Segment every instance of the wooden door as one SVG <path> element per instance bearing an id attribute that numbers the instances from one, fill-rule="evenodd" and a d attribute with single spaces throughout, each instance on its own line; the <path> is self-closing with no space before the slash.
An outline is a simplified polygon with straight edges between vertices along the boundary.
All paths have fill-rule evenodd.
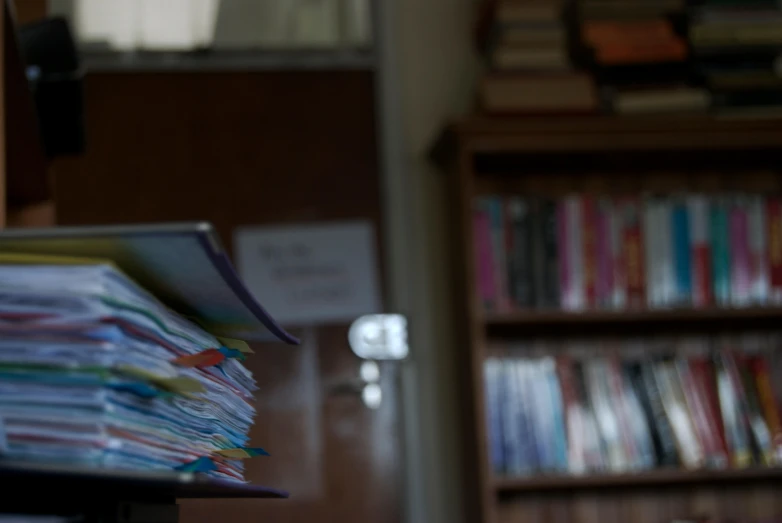
<path id="1" fill-rule="evenodd" d="M 230 247 L 233 228 L 244 225 L 359 218 L 372 220 L 380 233 L 381 216 L 373 75 L 366 71 L 337 72 L 137 73 L 89 74 L 86 83 L 88 152 L 83 158 L 57 162 L 56 197 L 59 224 L 129 223 L 204 219 L 213 221 Z M 248 461 L 248 480 L 287 489 L 293 494 L 288 502 L 191 500 L 182 504 L 182 521 L 190 523 L 225 522 L 399 522 L 401 518 L 400 419 L 393 368 L 382 369 L 383 402 L 378 410 L 367 409 L 356 395 L 333 395 L 332 387 L 357 376 L 360 362 L 350 351 L 346 343 L 347 325 L 334 325 L 297 333 L 304 339 L 301 347 L 275 346 L 256 347 L 256 355 L 248 361 L 261 386 L 253 442 L 269 450 L 273 457 Z"/>
<path id="2" fill-rule="evenodd" d="M 39 21 L 46 16 L 47 8 L 46 0 L 3 0 L 2 24 L 3 56 L 2 107 L 0 111 L 0 127 L 13 130 L 12 134 L 0 131 L 0 162 L 2 169 L 0 197 L 2 211 L 1 223 L 10 227 L 51 226 L 54 222 L 54 207 L 51 198 L 50 178 L 42 141 L 39 131 L 35 105 L 26 77 L 17 32 L 21 25 Z"/>

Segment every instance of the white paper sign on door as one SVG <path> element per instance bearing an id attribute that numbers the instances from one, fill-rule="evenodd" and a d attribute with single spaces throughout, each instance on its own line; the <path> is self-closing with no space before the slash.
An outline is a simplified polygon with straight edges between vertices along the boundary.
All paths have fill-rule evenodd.
<path id="1" fill-rule="evenodd" d="M 279 323 L 290 326 L 345 322 L 351 322 L 360 315 L 382 312 L 378 279 L 376 241 L 373 224 L 366 221 L 352 221 L 280 226 L 243 227 L 236 230 L 234 237 L 234 248 L 237 267 L 245 283 L 258 300 Z"/>

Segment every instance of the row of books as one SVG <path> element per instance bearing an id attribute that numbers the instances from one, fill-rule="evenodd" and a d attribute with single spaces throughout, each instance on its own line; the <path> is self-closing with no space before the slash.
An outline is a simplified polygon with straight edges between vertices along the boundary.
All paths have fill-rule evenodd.
<path id="1" fill-rule="evenodd" d="M 484 374 L 489 447 L 493 472 L 505 475 L 620 473 L 652 469 L 657 467 L 716 468 L 782 465 L 782 424 L 780 420 L 780 382 L 773 378 L 780 362 L 771 349 L 779 348 L 781 337 L 774 335 L 747 335 L 728 339 L 695 337 L 676 339 L 609 341 L 593 345 L 575 343 L 566 350 L 537 341 L 532 347 L 515 347 L 485 359 Z M 529 348 L 549 355 L 527 355 L 524 350 Z"/>
<path id="2" fill-rule="evenodd" d="M 551 308 L 573 311 L 597 309 L 620 310 L 631 308 L 722 307 L 762 306 L 782 303 L 782 198 L 757 194 L 729 195 L 684 194 L 672 196 L 598 196 L 587 194 L 572 194 L 557 200 L 516 196 L 484 196 L 474 200 L 473 229 L 477 292 L 485 308 L 496 312 Z"/>
<path id="3" fill-rule="evenodd" d="M 483 108 L 488 111 L 533 113 L 566 112 L 590 113 L 604 111 L 626 114 L 658 112 L 705 112 L 715 108 L 721 113 L 767 111 L 782 106 L 782 80 L 777 72 L 782 42 L 782 11 L 774 0 L 756 0 L 750 3 L 737 0 L 533 0 L 495 0 L 485 2 L 478 24 L 478 42 L 490 69 L 480 87 Z"/>

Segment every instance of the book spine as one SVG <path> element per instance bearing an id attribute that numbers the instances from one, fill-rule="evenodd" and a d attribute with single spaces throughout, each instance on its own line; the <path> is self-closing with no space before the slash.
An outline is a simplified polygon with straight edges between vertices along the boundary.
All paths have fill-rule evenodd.
<path id="1" fill-rule="evenodd" d="M 504 394 L 503 425 L 504 429 L 503 440 L 505 463 L 505 472 L 514 475 L 523 475 L 529 471 L 525 449 L 525 442 L 523 438 L 527 437 L 527 421 L 522 402 L 523 392 L 521 378 L 519 371 L 520 362 L 518 358 L 507 359 L 504 369 Z"/>
<path id="2" fill-rule="evenodd" d="M 606 463 L 609 470 L 615 472 L 626 471 L 629 465 L 622 439 L 618 419 L 611 403 L 611 395 L 610 382 L 605 363 L 602 359 L 595 359 L 585 363 L 585 373 L 587 380 L 589 395 L 593 403 L 595 417 L 598 429 L 605 448 Z"/>
<path id="3" fill-rule="evenodd" d="M 671 466 L 679 464 L 679 455 L 672 426 L 666 414 L 662 395 L 654 371 L 655 362 L 647 359 L 641 368 L 641 377 L 653 417 L 651 423 L 659 445 L 657 455 L 657 461 L 659 466 Z"/>
<path id="4" fill-rule="evenodd" d="M 611 286 L 611 293 L 612 295 L 611 304 L 614 309 L 621 310 L 628 307 L 627 290 L 627 277 L 626 266 L 624 258 L 623 235 L 624 226 L 621 211 L 621 205 L 618 201 L 610 200 L 608 202 L 609 207 L 608 212 L 610 236 L 610 271 L 612 275 Z"/>
<path id="5" fill-rule="evenodd" d="M 534 304 L 536 308 L 540 309 L 548 307 L 547 294 L 548 276 L 546 272 L 546 253 L 544 223 L 544 211 L 543 202 L 539 199 L 530 200 L 531 235 L 530 248 L 530 256 L 532 259 L 532 270 L 529 277 L 533 287 Z"/>
<path id="6" fill-rule="evenodd" d="M 540 387 L 542 373 L 538 361 L 526 358 L 523 362 L 523 375 L 524 391 L 523 400 L 528 416 L 529 439 L 533 457 L 533 471 L 546 471 L 551 460 L 551 448 L 550 411 L 545 410 L 547 406 Z"/>
<path id="7" fill-rule="evenodd" d="M 689 363 L 691 371 L 698 393 L 702 399 L 702 406 L 704 410 L 710 433 L 715 439 L 715 446 L 714 453 L 711 458 L 711 465 L 720 468 L 728 467 L 730 454 L 725 435 L 725 430 L 719 406 L 719 400 L 716 388 L 716 377 L 715 370 L 709 357 L 704 354 L 691 359 Z"/>
<path id="8" fill-rule="evenodd" d="M 740 307 L 748 305 L 750 298 L 750 258 L 749 251 L 747 210 L 743 199 L 736 199 L 730 211 L 730 245 L 731 267 L 731 304 Z"/>
<path id="9" fill-rule="evenodd" d="M 625 457 L 627 461 L 626 466 L 631 469 L 637 468 L 639 464 L 639 453 L 633 435 L 631 419 L 631 415 L 627 407 L 627 401 L 622 376 L 621 368 L 618 359 L 615 355 L 605 359 L 605 369 L 608 380 L 610 393 L 609 396 L 614 414 L 617 420 L 619 434 Z"/>
<path id="10" fill-rule="evenodd" d="M 625 280 L 626 290 L 626 302 L 628 307 L 636 309 L 645 307 L 647 303 L 647 294 L 649 290 L 649 281 L 647 277 L 648 267 L 646 263 L 647 251 L 644 247 L 646 240 L 643 216 L 639 200 L 626 199 L 623 203 L 621 220 L 623 243 L 624 247 L 622 251 L 620 266 L 625 267 L 622 271 Z"/>
<path id="11" fill-rule="evenodd" d="M 718 443 L 706 416 L 704 398 L 700 395 L 690 363 L 687 359 L 679 359 L 676 366 L 685 401 L 694 430 L 695 435 L 704 453 L 704 457 L 706 465 L 713 466 L 719 462 L 720 449 Z"/>
<path id="12" fill-rule="evenodd" d="M 582 200 L 579 196 L 570 196 L 567 201 L 568 217 L 568 248 L 571 258 L 568 265 L 570 273 L 569 278 L 571 285 L 571 291 L 570 310 L 582 310 L 586 304 L 585 293 L 585 267 L 583 233 L 584 220 Z"/>
<path id="13" fill-rule="evenodd" d="M 567 309 L 571 309 L 573 304 L 573 283 L 571 279 L 571 271 L 572 257 L 570 252 L 569 229 L 569 205 L 567 200 L 560 200 L 557 204 L 557 244 L 558 260 L 560 291 L 559 295 L 562 308 Z"/>
<path id="14" fill-rule="evenodd" d="M 770 466 L 773 462 L 773 451 L 770 432 L 766 421 L 763 415 L 757 391 L 755 380 L 750 368 L 749 360 L 753 357 L 745 355 L 736 355 L 735 360 L 744 394 L 746 408 L 744 411 L 756 450 L 757 455 L 756 459 L 759 464 Z"/>
<path id="15" fill-rule="evenodd" d="M 767 247 L 767 255 L 769 267 L 770 285 L 770 301 L 777 305 L 782 304 L 782 198 L 776 197 L 770 197 L 767 202 L 767 234 L 768 238 Z"/>
<path id="16" fill-rule="evenodd" d="M 605 453 L 606 449 L 600 433 L 596 416 L 595 402 L 588 388 L 585 368 L 586 364 L 581 361 L 573 361 L 573 376 L 577 394 L 583 406 L 584 446 L 584 459 L 587 470 L 598 472 L 605 470 L 608 462 Z"/>
<path id="17" fill-rule="evenodd" d="M 557 472 L 563 473 L 568 471 L 568 457 L 567 434 L 565 424 L 565 414 L 564 405 L 562 394 L 562 387 L 556 371 L 556 360 L 552 357 L 547 357 L 542 359 L 541 364 L 542 370 L 545 377 L 545 385 L 547 389 L 548 408 L 544 415 L 547 415 L 553 422 L 552 432 L 553 436 L 553 455 L 552 468 Z"/>
<path id="18" fill-rule="evenodd" d="M 502 198 L 503 219 L 502 232 L 502 239 L 505 261 L 503 272 L 505 280 L 505 292 L 507 296 L 503 310 L 507 310 L 519 307 L 518 296 L 520 274 L 518 270 L 518 262 L 517 250 L 523 252 L 523 247 L 521 243 L 517 241 L 516 234 L 518 223 L 523 219 L 523 215 L 526 210 L 515 198 Z"/>
<path id="19" fill-rule="evenodd" d="M 687 468 L 699 468 L 703 463 L 703 450 L 696 436 L 695 431 L 688 413 L 681 385 L 676 378 L 676 371 L 672 362 L 662 362 L 655 365 L 654 373 L 662 398 L 665 411 L 675 437 L 683 465 Z"/>
<path id="20" fill-rule="evenodd" d="M 597 204 L 597 278 L 596 285 L 597 303 L 602 308 L 611 308 L 613 300 L 613 277 L 614 273 L 612 260 L 611 213 L 610 201 L 604 198 L 600 198 Z"/>
<path id="21" fill-rule="evenodd" d="M 710 230 L 712 249 L 713 287 L 715 302 L 720 306 L 725 307 L 731 304 L 731 260 L 729 244 L 730 233 L 729 222 L 729 213 L 727 201 L 722 197 L 712 203 L 710 211 Z"/>
<path id="22" fill-rule="evenodd" d="M 488 200 L 491 220 L 491 233 L 495 280 L 497 300 L 497 310 L 502 311 L 506 311 L 510 309 L 509 287 L 507 277 L 507 266 L 505 220 L 504 206 L 501 199 L 495 197 Z"/>
<path id="23" fill-rule="evenodd" d="M 662 285 L 659 277 L 661 273 L 661 264 L 658 258 L 660 253 L 660 247 L 658 243 L 659 236 L 658 229 L 660 226 L 657 222 L 657 204 L 654 198 L 646 198 L 643 210 L 643 237 L 645 241 L 645 257 L 644 264 L 646 271 L 647 306 L 650 308 L 656 308 L 661 304 L 660 293 L 661 295 Z"/>
<path id="24" fill-rule="evenodd" d="M 473 214 L 474 240 L 474 248 L 476 271 L 476 279 L 478 286 L 478 294 L 485 309 L 493 309 L 497 300 L 497 286 L 495 282 L 493 250 L 491 234 L 491 221 L 485 200 L 478 200 L 475 204 Z"/>
<path id="25" fill-rule="evenodd" d="M 543 303 L 545 307 L 560 307 L 560 271 L 557 264 L 560 257 L 558 251 L 558 219 L 557 214 L 558 210 L 555 202 L 546 199 L 543 205 L 542 219 L 543 225 L 544 251 L 545 296 Z"/>
<path id="26" fill-rule="evenodd" d="M 557 358 L 557 370 L 562 390 L 562 397 L 568 446 L 568 471 L 573 474 L 584 474 L 587 470 L 584 431 L 583 408 L 579 399 L 573 372 L 573 362 L 568 356 L 562 355 Z"/>
<path id="27" fill-rule="evenodd" d="M 751 297 L 752 302 L 757 305 L 764 305 L 768 302 L 769 290 L 769 282 L 768 261 L 766 256 L 767 246 L 767 238 L 766 213 L 763 196 L 755 195 L 750 198 L 748 213 L 748 237 L 750 261 Z"/>
<path id="28" fill-rule="evenodd" d="M 647 406 L 643 402 L 638 388 L 640 384 L 636 380 L 633 370 L 629 364 L 625 363 L 621 367 L 622 378 L 625 391 L 626 407 L 630 420 L 637 452 L 638 468 L 647 469 L 654 467 L 656 463 L 655 449 L 646 410 Z"/>
<path id="29" fill-rule="evenodd" d="M 597 259 L 598 237 L 598 216 L 597 207 L 595 199 L 590 196 L 583 196 L 582 201 L 583 225 L 582 229 L 583 251 L 583 270 L 584 306 L 589 309 L 595 308 L 597 304 L 597 276 L 598 268 Z"/>
<path id="30" fill-rule="evenodd" d="M 691 253 L 692 291 L 693 306 L 697 308 L 704 308 L 713 304 L 713 299 L 711 283 L 712 279 L 711 270 L 711 256 L 709 238 L 709 215 L 708 202 L 704 196 L 690 196 L 688 203 L 688 210 L 690 230 Z"/>
<path id="31" fill-rule="evenodd" d="M 488 358 L 484 365 L 484 379 L 485 380 L 489 451 L 492 469 L 495 474 L 501 474 L 506 472 L 503 439 L 506 429 L 503 424 L 502 414 L 503 402 L 502 394 L 503 390 L 503 361 L 498 358 Z"/>
<path id="32" fill-rule="evenodd" d="M 687 208 L 683 200 L 678 200 L 673 204 L 672 215 L 672 219 L 673 241 L 676 289 L 673 295 L 673 305 L 685 305 L 692 303 L 692 286 L 691 263 L 690 249 L 691 245 L 689 221 Z"/>
<path id="33" fill-rule="evenodd" d="M 508 201 L 510 220 L 510 232 L 509 237 L 511 247 L 509 251 L 508 280 L 511 284 L 512 303 L 518 307 L 529 309 L 534 305 L 532 274 L 531 223 L 531 211 L 529 203 L 518 197 L 513 197 Z"/>
<path id="34" fill-rule="evenodd" d="M 676 300 L 676 282 L 675 249 L 673 229 L 673 203 L 665 199 L 659 199 L 658 204 L 657 222 L 654 227 L 660 236 L 658 241 L 660 250 L 659 257 L 661 267 L 660 284 L 661 286 L 660 307 L 669 307 L 675 304 Z"/>
<path id="35" fill-rule="evenodd" d="M 721 351 L 721 356 L 728 381 L 729 380 L 735 403 L 735 407 L 737 411 L 738 423 L 743 436 L 746 442 L 746 455 L 747 464 L 751 464 L 753 460 L 752 443 L 752 429 L 750 413 L 750 408 L 743 381 L 735 353 L 730 349 Z"/>
<path id="36" fill-rule="evenodd" d="M 722 418 L 725 429 L 725 435 L 731 455 L 731 463 L 733 467 L 742 468 L 749 466 L 752 461 L 752 456 L 749 443 L 749 437 L 741 415 L 741 409 L 734 383 L 726 363 L 726 355 L 722 350 L 716 358 L 717 380 L 717 387 Z"/>
<path id="37" fill-rule="evenodd" d="M 782 421 L 780 418 L 780 404 L 774 394 L 768 360 L 765 356 L 757 356 L 751 361 L 760 404 L 770 433 L 773 452 L 772 460 L 772 464 L 777 465 L 782 464 Z"/>

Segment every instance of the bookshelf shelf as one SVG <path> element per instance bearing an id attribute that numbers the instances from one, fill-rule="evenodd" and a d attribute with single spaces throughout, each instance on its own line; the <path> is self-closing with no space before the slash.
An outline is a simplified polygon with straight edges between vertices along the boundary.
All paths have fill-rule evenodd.
<path id="1" fill-rule="evenodd" d="M 288 493 L 280 490 L 240 483 L 219 480 L 190 473 L 115 471 L 75 467 L 62 468 L 54 466 L 1 462 L 0 467 L 0 482 L 4 485 L 6 494 L 16 493 L 23 497 L 25 492 L 35 489 L 43 489 L 48 492 L 56 492 L 67 491 L 65 497 L 71 501 L 81 497 L 101 498 L 105 501 L 114 499 L 130 502 L 155 500 L 169 502 L 179 499 L 205 498 L 216 499 L 266 498 L 271 499 L 288 498 Z M 73 490 L 64 489 L 65 484 Z"/>
<path id="2" fill-rule="evenodd" d="M 753 327 L 761 324 L 774 325 L 782 318 L 782 307 L 753 307 L 749 308 L 676 309 L 656 310 L 595 311 L 574 312 L 564 311 L 517 311 L 505 313 L 486 313 L 483 322 L 489 333 L 498 331 L 529 330 L 539 328 L 578 327 L 586 325 L 602 325 L 608 327 L 619 325 L 645 326 L 664 325 L 710 324 L 714 325 L 743 323 Z"/>
<path id="3" fill-rule="evenodd" d="M 782 481 L 782 468 L 759 468 L 720 470 L 697 470 L 689 471 L 672 469 L 641 472 L 637 473 L 576 476 L 543 476 L 528 478 L 509 478 L 497 477 L 493 479 L 493 487 L 498 494 L 524 493 L 576 489 L 594 489 L 607 487 L 616 488 L 660 487 L 665 486 L 709 483 L 713 484 L 746 483 L 756 481 Z"/>
<path id="4" fill-rule="evenodd" d="M 61 467 L 53 465 L 0 461 L 0 481 L 4 494 L 0 499 L 0 514 L 25 514 L 50 516 L 54 514 L 79 514 L 87 521 L 102 521 L 108 523 L 127 523 L 133 521 L 154 521 L 160 523 L 176 523 L 179 519 L 178 499 L 281 499 L 289 497 L 287 493 L 279 490 L 211 478 L 196 474 L 172 471 L 152 472 L 103 470 L 85 467 Z M 38 496 L 30 493 L 44 493 Z"/>
<path id="5" fill-rule="evenodd" d="M 456 149 L 469 149 L 472 154 L 608 152 L 635 151 L 684 151 L 701 150 L 705 151 L 755 149 L 782 147 L 782 119 L 755 120 L 723 119 L 707 116 L 692 116 L 680 117 L 659 115 L 642 117 L 596 116 L 534 118 L 512 117 L 498 118 L 476 117 L 449 126 L 442 135 L 432 151 L 437 163 L 446 164 Z"/>

